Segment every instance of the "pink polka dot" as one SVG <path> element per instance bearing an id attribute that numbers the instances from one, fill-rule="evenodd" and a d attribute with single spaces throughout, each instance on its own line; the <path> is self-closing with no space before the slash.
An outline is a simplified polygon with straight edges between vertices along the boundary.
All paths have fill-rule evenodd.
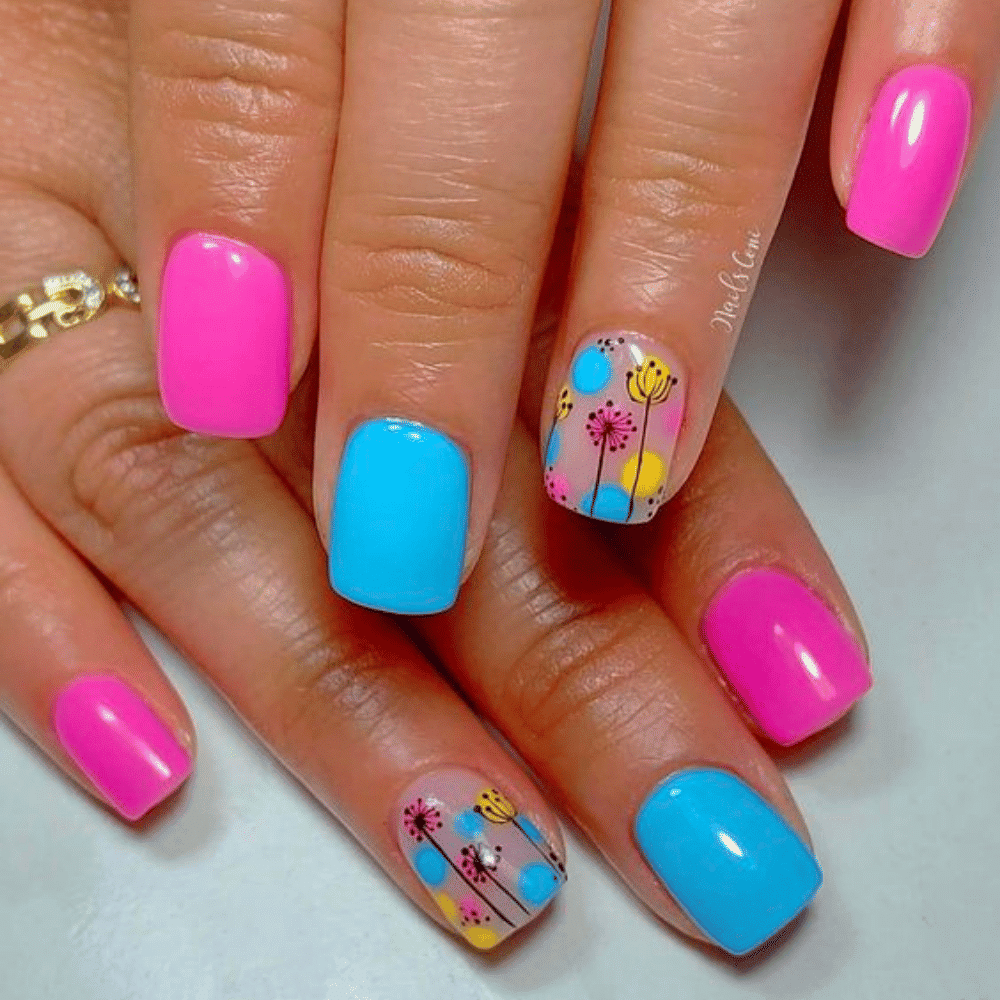
<path id="1" fill-rule="evenodd" d="M 669 404 L 661 409 L 660 417 L 661 421 L 661 429 L 670 439 L 674 439 L 678 436 L 683 414 L 683 407 L 679 405 L 673 405 Z"/>
<path id="2" fill-rule="evenodd" d="M 559 503 L 563 504 L 567 503 L 570 495 L 571 489 L 570 483 L 566 476 L 560 473 L 549 473 L 545 478 L 545 482 L 546 490 L 550 498 Z"/>

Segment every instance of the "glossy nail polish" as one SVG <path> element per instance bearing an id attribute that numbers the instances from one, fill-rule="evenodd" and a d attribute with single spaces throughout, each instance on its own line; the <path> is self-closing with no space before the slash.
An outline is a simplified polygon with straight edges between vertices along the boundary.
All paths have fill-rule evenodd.
<path id="1" fill-rule="evenodd" d="M 412 615 L 436 613 L 448 609 L 456 600 L 462 572 L 467 532 L 470 484 L 468 462 L 461 448 L 445 434 L 417 422 L 386 417 L 363 423 L 352 432 L 344 448 L 332 506 L 329 563 L 331 585 L 338 594 L 354 603 L 389 612 Z"/>
<path id="2" fill-rule="evenodd" d="M 162 275 L 158 351 L 161 395 L 169 417 L 177 425 L 199 433 L 230 438 L 258 438 L 274 432 L 283 420 L 288 400 L 290 376 L 290 290 L 282 268 L 266 254 L 244 243 L 210 233 L 193 233 L 179 239 L 171 249 Z"/>
<path id="3" fill-rule="evenodd" d="M 498 789 L 473 771 L 450 767 L 421 776 L 405 792 L 397 807 L 395 821 L 400 849 L 453 928 L 476 948 L 490 949 L 543 911 L 566 882 L 564 861 L 534 823 Z"/>
<path id="4" fill-rule="evenodd" d="M 705 768 L 681 771 L 659 784 L 639 808 L 634 829 L 636 840 L 649 865 L 688 916 L 713 942 L 737 956 L 754 950 L 788 924 L 810 902 L 821 884 L 822 874 L 811 852 L 785 820 L 757 793 L 737 777 L 723 770 Z"/>
<path id="5" fill-rule="evenodd" d="M 639 334 L 624 331 L 593 336 L 582 343 L 558 392 L 543 441 L 544 486 L 551 500 L 591 518 L 620 523 L 642 523 L 651 519 L 665 500 L 669 470 L 684 413 L 685 381 L 678 363 L 666 348 Z"/>
<path id="6" fill-rule="evenodd" d="M 702 619 L 702 633 L 715 662 L 754 719 L 771 739 L 787 747 L 825 728 L 848 711 L 871 687 L 872 679 L 862 649 L 828 606 L 795 577 L 772 568 L 747 570 L 728 581 L 711 600 Z"/>
<path id="7" fill-rule="evenodd" d="M 91 675 L 77 678 L 61 690 L 55 701 L 53 721 L 56 734 L 65 751 L 125 819 L 135 821 L 174 792 L 191 773 L 192 763 L 189 754 L 133 688 L 113 676 Z"/>
<path id="8" fill-rule="evenodd" d="M 930 248 L 942 224 L 958 186 L 970 139 L 972 103 L 968 84 L 954 72 L 936 65 L 913 65 L 891 76 L 879 93 L 866 128 L 847 209 L 846 225 L 856 234 L 877 245 L 909 257 L 922 257 Z"/>

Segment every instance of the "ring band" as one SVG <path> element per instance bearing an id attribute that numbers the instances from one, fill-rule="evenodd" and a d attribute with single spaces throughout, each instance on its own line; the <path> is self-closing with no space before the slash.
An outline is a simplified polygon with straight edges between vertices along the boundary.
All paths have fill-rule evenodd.
<path id="1" fill-rule="evenodd" d="M 40 286 L 26 290 L 0 304 L 0 374 L 21 353 L 57 332 L 84 324 L 98 317 L 112 304 L 121 304 L 138 308 L 141 303 L 136 274 L 124 264 L 105 285 L 84 270 L 78 270 L 43 278 Z"/>

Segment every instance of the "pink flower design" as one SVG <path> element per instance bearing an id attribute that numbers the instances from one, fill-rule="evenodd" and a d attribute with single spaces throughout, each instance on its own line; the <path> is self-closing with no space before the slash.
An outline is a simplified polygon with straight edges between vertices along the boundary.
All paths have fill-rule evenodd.
<path id="1" fill-rule="evenodd" d="M 406 806 L 403 812 L 403 824 L 407 832 L 418 843 L 423 841 L 426 834 L 432 833 L 441 828 L 443 824 L 439 810 L 422 798 L 417 798 L 416 801 Z"/>
<path id="2" fill-rule="evenodd" d="M 485 906 L 477 899 L 473 897 L 465 897 L 459 904 L 459 910 L 461 921 L 466 924 L 473 923 L 477 925 L 489 921 L 490 917 L 486 910 Z"/>
<path id="3" fill-rule="evenodd" d="M 637 429 L 630 412 L 613 406 L 613 402 L 609 400 L 605 405 L 590 413 L 585 427 L 596 447 L 606 448 L 613 452 L 623 447 L 631 436 Z"/>
<path id="4" fill-rule="evenodd" d="M 499 852 L 503 849 L 498 846 L 491 848 L 482 844 L 471 844 L 462 848 L 460 854 L 460 865 L 464 873 L 473 884 L 482 884 L 492 877 L 492 873 L 496 871 L 499 863 Z"/>

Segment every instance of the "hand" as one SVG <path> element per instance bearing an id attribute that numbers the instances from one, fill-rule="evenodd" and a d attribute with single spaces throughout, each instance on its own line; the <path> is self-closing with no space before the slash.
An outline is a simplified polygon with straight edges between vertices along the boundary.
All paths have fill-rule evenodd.
<path id="1" fill-rule="evenodd" d="M 245 2 L 136 0 L 132 5 L 134 151 L 137 167 L 138 266 L 159 345 L 161 386 L 169 414 L 181 426 L 212 434 L 257 438 L 281 423 L 288 384 L 302 377 L 318 330 L 320 377 L 313 494 L 320 533 L 329 545 L 332 586 L 349 600 L 393 612 L 426 613 L 449 607 L 480 552 L 494 508 L 536 296 L 549 253 L 600 1 L 435 4 L 412 0 Z M 841 1 L 713 3 L 621 0 L 614 5 L 586 175 L 574 266 L 540 420 L 546 488 L 553 500 L 591 517 L 633 523 L 648 520 L 687 478 L 704 443 L 732 350 L 791 181 Z M 852 5 L 833 123 L 831 170 L 851 229 L 902 254 L 920 255 L 932 242 L 986 117 L 1000 48 L 1000 8 L 988 0 L 887 4 L 866 0 Z"/>
<path id="2" fill-rule="evenodd" d="M 548 503 L 535 487 L 537 392 L 527 391 L 482 560 L 452 612 L 416 621 L 425 656 L 397 623 L 331 596 L 309 506 L 312 468 L 299 447 L 313 420 L 315 381 L 304 380 L 280 435 L 258 444 L 207 439 L 177 430 L 161 410 L 151 356 L 135 313 L 114 309 L 18 356 L 0 378 L 0 699 L 6 713 L 68 776 L 130 820 L 167 798 L 191 774 L 195 747 L 192 720 L 102 583 L 108 580 L 197 664 L 278 757 L 349 829 L 418 905 L 478 947 L 491 947 L 540 912 L 564 882 L 564 851 L 556 818 L 534 785 L 436 669 L 438 664 L 509 740 L 642 900 L 674 927 L 738 953 L 759 945 L 807 904 L 820 880 L 803 822 L 778 771 L 716 679 L 702 635 L 760 722 L 774 735 L 798 738 L 845 709 L 869 683 L 857 624 L 840 584 L 798 508 L 730 404 L 723 402 L 704 455 L 681 497 L 656 524 L 610 543 L 585 522 Z M 125 58 L 119 9 L 66 5 L 41 23 L 25 2 L 5 5 L 9 38 L 3 78 L 16 82 L 6 108 L 20 141 L 0 152 L 0 257 L 4 296 L 71 261 L 99 274 L 131 255 L 128 159 L 123 121 Z M 776 622 L 813 658 L 803 660 L 765 638 Z M 776 676 L 788 699 L 758 703 Z M 71 36 L 79 60 L 66 59 L 62 43 Z M 721 822 L 729 838 L 722 845 L 711 833 Z M 731 854 L 755 858 L 749 870 Z"/>

